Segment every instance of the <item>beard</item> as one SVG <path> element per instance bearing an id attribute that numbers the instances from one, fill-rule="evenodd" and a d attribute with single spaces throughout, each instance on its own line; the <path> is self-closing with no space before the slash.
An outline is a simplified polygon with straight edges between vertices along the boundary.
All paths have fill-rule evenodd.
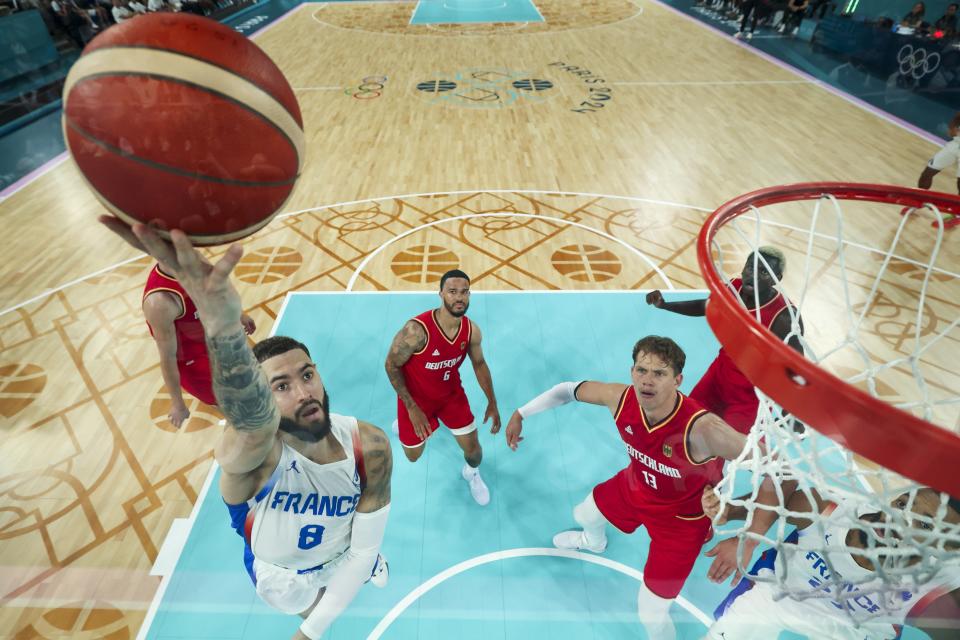
<path id="1" fill-rule="evenodd" d="M 299 406 L 293 417 L 281 416 L 279 429 L 301 440 L 308 442 L 316 442 L 326 437 L 331 431 L 331 425 L 329 405 L 329 393 L 325 391 L 323 402 L 312 402 Z M 323 414 L 321 421 L 302 421 L 304 412 L 314 408 L 319 405 Z"/>
<path id="2" fill-rule="evenodd" d="M 446 310 L 454 317 L 459 318 L 463 316 L 467 311 L 469 307 L 469 302 L 464 303 L 464 306 L 462 310 L 455 310 L 455 308 L 444 300 L 443 303 Z"/>

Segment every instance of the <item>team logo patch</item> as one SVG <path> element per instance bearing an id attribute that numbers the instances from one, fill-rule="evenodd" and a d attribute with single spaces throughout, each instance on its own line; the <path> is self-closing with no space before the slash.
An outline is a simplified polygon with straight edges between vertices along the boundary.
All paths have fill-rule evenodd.
<path id="1" fill-rule="evenodd" d="M 668 444 L 664 444 L 662 448 L 662 450 L 663 454 L 667 457 L 671 457 L 673 453 L 672 447 Z"/>
<path id="2" fill-rule="evenodd" d="M 631 426 L 629 425 L 625 428 L 625 432 L 631 435 L 634 433 Z"/>

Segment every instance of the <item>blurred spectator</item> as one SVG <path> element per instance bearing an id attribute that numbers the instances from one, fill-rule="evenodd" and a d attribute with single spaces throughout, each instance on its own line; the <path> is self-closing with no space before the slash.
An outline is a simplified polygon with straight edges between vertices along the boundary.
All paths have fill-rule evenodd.
<path id="1" fill-rule="evenodd" d="M 806 11 L 809 5 L 809 0 L 790 0 L 784 10 L 782 21 L 777 31 L 792 35 L 797 33 Z"/>
<path id="2" fill-rule="evenodd" d="M 944 15 L 935 22 L 934 26 L 934 30 L 943 32 L 944 37 L 950 37 L 956 34 L 957 30 L 957 17 L 958 3 L 953 3 L 947 6 L 947 7 Z"/>
<path id="3" fill-rule="evenodd" d="M 830 0 L 813 0 L 810 10 L 810 18 L 817 18 L 819 21 L 823 19 L 828 10 L 832 12 L 834 5 Z M 819 16 L 816 15 L 819 10 Z"/>
<path id="4" fill-rule="evenodd" d="M 925 4 L 922 2 L 917 2 L 913 7 L 909 13 L 904 16 L 900 23 L 900 27 L 903 27 L 915 30 L 919 28 L 923 22 L 923 18 L 925 13 Z"/>
<path id="5" fill-rule="evenodd" d="M 57 21 L 73 42 L 82 49 L 90 38 L 90 33 L 96 28 L 88 14 L 77 6 L 72 0 L 52 0 L 50 7 Z"/>
<path id="6" fill-rule="evenodd" d="M 113 5 L 111 11 L 114 21 L 118 24 L 134 16 L 135 12 L 129 8 L 124 0 L 112 0 Z"/>

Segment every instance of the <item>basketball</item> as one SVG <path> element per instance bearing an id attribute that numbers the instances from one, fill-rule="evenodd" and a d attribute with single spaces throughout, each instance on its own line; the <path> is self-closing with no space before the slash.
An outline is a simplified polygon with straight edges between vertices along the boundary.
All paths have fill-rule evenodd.
<path id="1" fill-rule="evenodd" d="M 137 17 L 112 27 L 91 41 L 71 70 L 64 85 L 62 123 L 66 144 L 88 185 L 105 207 L 126 223 L 152 223 L 162 232 L 179 227 L 198 245 L 222 244 L 246 237 L 266 225 L 290 197 L 304 161 L 303 121 L 293 90 L 272 60 L 251 41 L 220 23 L 190 14 L 154 13 Z"/>

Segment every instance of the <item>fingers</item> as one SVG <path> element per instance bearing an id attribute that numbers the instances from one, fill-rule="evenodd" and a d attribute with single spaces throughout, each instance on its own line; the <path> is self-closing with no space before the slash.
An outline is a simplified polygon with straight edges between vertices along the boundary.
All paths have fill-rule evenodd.
<path id="1" fill-rule="evenodd" d="M 99 215 L 98 221 L 134 248 L 140 251 L 146 252 L 146 249 L 133 232 L 131 227 L 118 218 L 110 215 Z"/>
<path id="2" fill-rule="evenodd" d="M 174 271 L 174 275 L 178 275 L 181 267 L 180 263 L 177 258 L 177 253 L 169 243 L 159 236 L 155 230 L 141 223 L 136 223 L 132 228 L 133 233 L 142 245 L 145 251 L 169 268 Z"/>
<path id="3" fill-rule="evenodd" d="M 230 246 L 224 256 L 213 266 L 213 273 L 215 277 L 215 282 L 220 282 L 227 281 L 231 273 L 242 257 L 243 253 L 242 245 L 238 243 Z"/>

